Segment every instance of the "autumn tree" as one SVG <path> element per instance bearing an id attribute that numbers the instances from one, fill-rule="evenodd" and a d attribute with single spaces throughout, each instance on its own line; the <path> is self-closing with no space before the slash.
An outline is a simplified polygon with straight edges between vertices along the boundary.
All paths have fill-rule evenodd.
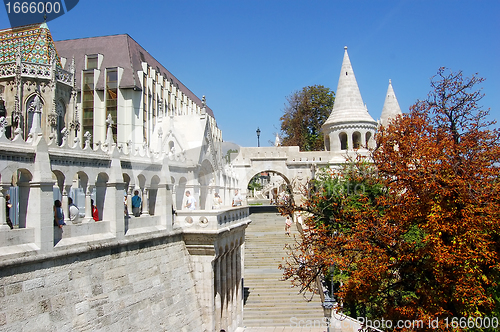
<path id="1" fill-rule="evenodd" d="M 339 302 L 344 304 L 343 311 L 355 316 L 369 316 L 393 320 L 439 320 L 441 330 L 453 330 L 452 317 L 465 317 L 466 322 L 470 319 L 496 316 L 499 310 L 498 295 L 500 271 L 500 189 L 499 182 L 500 132 L 487 120 L 488 112 L 478 105 L 483 96 L 476 86 L 484 80 L 475 75 L 466 79 L 461 72 L 455 73 L 441 68 L 431 81 L 432 90 L 426 100 L 417 102 L 407 113 L 380 128 L 376 136 L 377 147 L 371 154 L 371 168 L 358 161 L 348 168 L 336 173 L 332 172 L 312 182 L 303 205 L 284 207 L 282 212 L 307 211 L 305 235 L 292 251 L 284 271 L 284 276 L 307 289 L 316 290 L 313 281 L 319 275 L 335 278 L 343 284 L 336 291 Z M 344 183 L 343 189 L 363 185 L 366 191 L 327 190 L 334 183 Z M 469 327 L 479 327 L 475 320 Z M 433 330 L 426 325 L 422 330 Z"/>
<path id="2" fill-rule="evenodd" d="M 321 127 L 329 116 L 333 107 L 334 99 L 334 92 L 328 88 L 321 85 L 306 86 L 301 90 L 294 93 L 287 97 L 283 116 L 280 118 L 281 122 L 281 129 L 282 145 L 287 146 L 299 146 L 301 151 L 315 151 L 324 150 L 324 142 Z"/>

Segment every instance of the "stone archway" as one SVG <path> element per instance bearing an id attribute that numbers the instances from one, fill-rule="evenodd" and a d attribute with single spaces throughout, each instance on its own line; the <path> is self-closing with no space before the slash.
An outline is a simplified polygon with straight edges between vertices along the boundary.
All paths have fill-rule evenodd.
<path id="1" fill-rule="evenodd" d="M 246 189 L 248 190 L 247 195 L 247 200 L 252 199 L 265 199 L 271 202 L 276 202 L 277 198 L 283 193 L 289 190 L 291 184 L 292 184 L 291 180 L 281 173 L 277 171 L 271 170 L 263 170 L 258 172 L 247 181 Z M 260 182 L 260 186 L 253 185 L 256 181 Z"/>

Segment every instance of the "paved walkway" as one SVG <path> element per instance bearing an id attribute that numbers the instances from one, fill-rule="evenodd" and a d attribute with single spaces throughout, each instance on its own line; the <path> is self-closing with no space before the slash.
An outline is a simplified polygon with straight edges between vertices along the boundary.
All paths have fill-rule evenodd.
<path id="1" fill-rule="evenodd" d="M 282 270 L 278 269 L 279 264 L 284 263 L 283 258 L 286 254 L 284 247 L 285 243 L 293 241 L 293 234 L 297 234 L 296 227 L 292 224 L 292 236 L 286 236 L 284 230 L 285 218 L 275 213 L 255 213 L 251 215 L 252 222 L 246 230 L 245 257 L 244 284 L 246 298 L 244 302 L 243 319 L 244 328 L 240 328 L 237 332 L 323 332 L 327 330 L 323 320 L 323 312 L 319 298 L 315 296 L 311 302 L 307 302 L 302 295 L 298 294 L 299 288 L 292 288 L 289 281 L 282 281 Z"/>

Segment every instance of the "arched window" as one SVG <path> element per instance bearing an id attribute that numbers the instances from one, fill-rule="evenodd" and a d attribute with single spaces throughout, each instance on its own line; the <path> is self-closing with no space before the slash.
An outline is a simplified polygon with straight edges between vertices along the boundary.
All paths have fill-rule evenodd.
<path id="1" fill-rule="evenodd" d="M 355 149 L 359 149 L 361 146 L 361 134 L 358 132 L 354 132 L 352 136 L 353 144 L 353 148 Z"/>
<path id="2" fill-rule="evenodd" d="M 347 150 L 348 148 L 348 142 L 347 138 L 348 138 L 346 133 L 343 132 L 339 134 L 340 144 L 341 150 Z"/>

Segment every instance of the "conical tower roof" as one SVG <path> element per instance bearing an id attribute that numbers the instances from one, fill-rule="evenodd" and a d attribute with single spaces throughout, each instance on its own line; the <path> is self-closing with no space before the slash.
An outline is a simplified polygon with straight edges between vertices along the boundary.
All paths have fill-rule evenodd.
<path id="1" fill-rule="evenodd" d="M 337 88 L 334 105 L 331 114 L 323 126 L 328 126 L 349 123 L 365 123 L 367 122 L 376 125 L 376 121 L 370 116 L 363 102 L 347 51 L 347 47 L 344 47 L 345 51 Z"/>
<path id="2" fill-rule="evenodd" d="M 393 89 L 392 84 L 390 79 L 389 84 L 381 116 L 380 123 L 385 126 L 387 125 L 389 120 L 397 116 L 398 115 L 402 114 L 401 110 Z"/>

